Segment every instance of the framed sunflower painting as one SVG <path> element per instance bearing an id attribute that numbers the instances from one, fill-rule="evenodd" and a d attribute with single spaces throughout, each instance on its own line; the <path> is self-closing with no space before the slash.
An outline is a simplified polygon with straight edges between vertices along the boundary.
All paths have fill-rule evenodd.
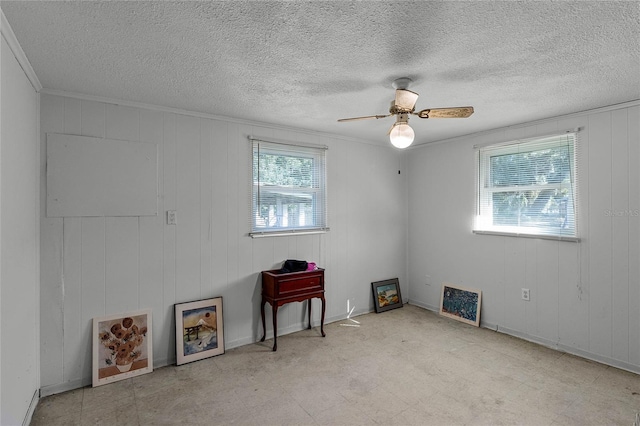
<path id="1" fill-rule="evenodd" d="M 93 360 L 92 383 L 93 387 L 153 372 L 153 364 L 151 330 L 152 330 L 151 310 L 142 310 L 134 312 L 93 318 Z"/>
<path id="2" fill-rule="evenodd" d="M 176 364 L 179 365 L 225 353 L 224 352 L 223 313 L 222 308 L 222 297 L 178 304 L 175 305 L 176 341 Z"/>

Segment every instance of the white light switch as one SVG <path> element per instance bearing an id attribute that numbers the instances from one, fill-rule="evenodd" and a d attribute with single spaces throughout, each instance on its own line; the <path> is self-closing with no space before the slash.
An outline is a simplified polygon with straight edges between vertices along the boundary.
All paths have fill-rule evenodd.
<path id="1" fill-rule="evenodd" d="M 170 225 L 176 225 L 177 223 L 177 212 L 174 210 L 169 210 L 171 211 L 167 211 L 167 224 Z"/>

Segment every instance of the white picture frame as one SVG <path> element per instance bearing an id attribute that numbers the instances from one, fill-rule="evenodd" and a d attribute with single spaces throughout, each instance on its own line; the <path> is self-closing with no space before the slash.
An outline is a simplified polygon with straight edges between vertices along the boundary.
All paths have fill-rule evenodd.
<path id="1" fill-rule="evenodd" d="M 115 314 L 93 318 L 93 341 L 92 386 L 94 387 L 153 372 L 152 333 L 152 310 L 146 309 L 122 314 Z"/>
<path id="2" fill-rule="evenodd" d="M 175 306 L 176 342 L 176 365 L 184 364 L 225 353 L 224 342 L 223 308 L 222 296 L 208 299 L 177 304 Z"/>

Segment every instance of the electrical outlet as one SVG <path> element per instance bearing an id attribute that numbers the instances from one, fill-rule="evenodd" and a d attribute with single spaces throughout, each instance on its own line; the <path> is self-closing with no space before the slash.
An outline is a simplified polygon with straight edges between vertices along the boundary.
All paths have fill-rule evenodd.
<path id="1" fill-rule="evenodd" d="M 171 211 L 167 211 L 167 224 L 170 225 L 176 225 L 177 223 L 177 212 L 174 210 L 169 210 Z"/>
<path id="2" fill-rule="evenodd" d="M 522 299 L 526 301 L 529 301 L 530 299 L 530 290 L 525 288 L 523 288 L 521 289 L 522 293 Z"/>

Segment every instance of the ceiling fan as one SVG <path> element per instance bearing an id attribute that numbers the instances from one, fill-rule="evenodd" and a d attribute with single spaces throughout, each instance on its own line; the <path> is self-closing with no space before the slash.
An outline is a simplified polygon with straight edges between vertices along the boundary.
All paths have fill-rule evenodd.
<path id="1" fill-rule="evenodd" d="M 474 110 L 472 106 L 423 109 L 418 112 L 414 112 L 416 103 L 419 95 L 407 89 L 412 80 L 406 77 L 395 79 L 392 85 L 396 90 L 395 98 L 391 103 L 389 114 L 357 117 L 339 119 L 338 122 L 344 122 L 368 119 L 378 119 L 396 115 L 396 121 L 392 126 L 388 133 L 392 144 L 399 148 L 405 148 L 411 145 L 415 136 L 413 129 L 408 125 L 409 115 L 416 115 L 421 118 L 466 118 L 473 114 Z"/>

